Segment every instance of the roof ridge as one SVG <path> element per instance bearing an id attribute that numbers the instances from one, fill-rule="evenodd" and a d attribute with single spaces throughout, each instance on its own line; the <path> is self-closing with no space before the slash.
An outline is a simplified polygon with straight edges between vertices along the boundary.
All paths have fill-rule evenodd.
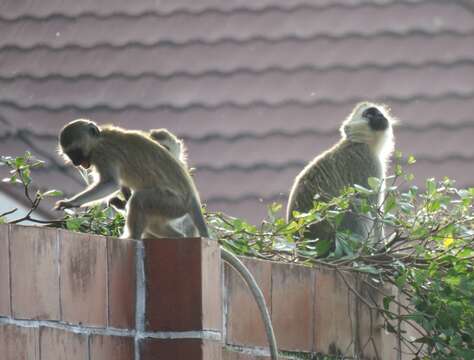
<path id="1" fill-rule="evenodd" d="M 213 40 L 195 39 L 179 41 L 169 40 L 160 40 L 151 42 L 133 41 L 122 43 L 98 42 L 90 45 L 72 44 L 53 46 L 46 43 L 35 43 L 34 45 L 22 46 L 15 44 L 7 44 L 0 47 L 1 51 L 13 50 L 25 52 L 40 49 L 44 49 L 52 51 L 63 51 L 67 49 L 88 50 L 93 50 L 99 48 L 107 47 L 115 49 L 122 49 L 128 47 L 136 47 L 151 48 L 159 46 L 166 46 L 173 47 L 202 45 L 205 46 L 214 46 L 222 44 L 234 43 L 238 45 L 256 41 L 270 43 L 276 43 L 284 41 L 305 42 L 320 39 L 335 41 L 342 41 L 350 39 L 368 39 L 376 37 L 395 37 L 422 36 L 431 37 L 443 35 L 447 35 L 463 37 L 474 36 L 474 30 L 465 31 L 436 29 L 431 31 L 419 29 L 412 29 L 404 31 L 385 30 L 372 33 L 354 32 L 355 31 L 338 34 L 312 34 L 307 36 L 291 35 L 278 36 L 274 37 L 256 36 L 250 36 L 246 38 L 242 38 L 224 37 Z"/>
<path id="2" fill-rule="evenodd" d="M 196 136 L 180 135 L 181 138 L 187 142 L 196 143 L 206 143 L 211 141 L 222 140 L 228 143 L 236 142 L 244 139 L 255 139 L 260 140 L 276 136 L 292 138 L 299 136 L 333 136 L 339 134 L 339 128 L 335 127 L 327 130 L 310 128 L 302 128 L 296 131 L 291 131 L 279 129 L 274 129 L 261 133 L 256 133 L 248 131 L 241 131 L 234 134 L 210 133 L 200 136 Z M 462 122 L 452 124 L 446 123 L 441 120 L 436 121 L 428 124 L 420 125 L 402 123 L 396 127 L 404 131 L 417 132 L 424 132 L 433 130 L 458 131 L 464 129 L 474 127 L 474 120 L 466 120 Z M 13 131 L 7 131 L 0 135 L 0 140 L 5 140 L 10 138 L 19 136 L 19 133 L 39 139 L 50 140 L 57 140 L 57 135 L 43 132 L 39 133 L 29 128 L 19 128 Z"/>
<path id="3" fill-rule="evenodd" d="M 139 80 L 145 78 L 153 78 L 162 81 L 166 81 L 177 78 L 183 78 L 194 79 L 206 77 L 212 77 L 227 78 L 236 75 L 260 75 L 271 73 L 291 74 L 308 71 L 315 72 L 321 72 L 338 71 L 351 72 L 363 70 L 367 70 L 388 71 L 396 69 L 406 69 L 415 70 L 428 67 L 433 67 L 445 69 L 449 69 L 459 66 L 474 65 L 474 58 L 470 59 L 459 59 L 443 61 L 437 60 L 432 60 L 416 63 L 412 63 L 400 61 L 389 64 L 366 63 L 358 65 L 338 64 L 323 66 L 318 66 L 309 64 L 290 67 L 279 66 L 268 66 L 257 69 L 243 67 L 225 71 L 223 70 L 210 70 L 194 72 L 180 71 L 162 74 L 147 71 L 133 74 L 120 72 L 113 72 L 101 75 L 88 73 L 72 74 L 69 75 L 65 74 L 55 73 L 43 75 L 37 75 L 30 73 L 17 73 L 10 76 L 0 75 L 0 81 L 9 82 L 17 81 L 23 79 L 37 81 L 39 82 L 53 80 L 75 81 L 80 80 L 99 80 L 122 79 L 128 81 Z"/>
<path id="4" fill-rule="evenodd" d="M 295 168 L 302 169 L 309 161 L 296 161 L 288 161 L 280 163 L 257 162 L 250 164 L 229 164 L 217 166 L 213 165 L 195 164 L 195 166 L 191 166 L 195 172 L 205 171 L 215 173 L 229 172 L 234 171 L 232 172 L 250 173 L 260 171 L 270 171 L 281 172 L 282 170 Z M 474 155 L 466 155 L 454 153 L 440 156 L 420 155 L 414 155 L 418 163 L 434 163 L 438 164 L 453 161 L 471 162 L 474 161 Z M 56 162 L 51 162 L 50 164 L 43 167 L 43 171 L 49 171 L 62 170 L 62 172 L 70 168 L 63 165 L 60 165 Z"/>
<path id="5" fill-rule="evenodd" d="M 258 7 L 240 6 L 228 9 L 223 9 L 215 6 L 196 10 L 192 10 L 183 8 L 167 11 L 149 10 L 143 10 L 135 12 L 117 11 L 106 13 L 102 12 L 82 11 L 71 13 L 52 12 L 41 15 L 24 14 L 15 16 L 0 16 L 0 21 L 6 22 L 25 21 L 23 20 L 36 21 L 43 21 L 55 18 L 70 20 L 76 20 L 80 17 L 91 17 L 99 19 L 106 19 L 114 17 L 127 17 L 134 18 L 148 16 L 162 17 L 181 16 L 193 16 L 198 17 L 211 14 L 228 15 L 235 15 L 236 13 L 261 14 L 272 11 L 289 13 L 299 11 L 328 11 L 334 9 L 346 9 L 350 10 L 367 7 L 372 8 L 380 8 L 403 5 L 412 7 L 417 6 L 422 6 L 428 4 L 450 5 L 455 4 L 463 7 L 469 10 L 473 10 L 472 6 L 462 0 L 452 0 L 448 3 L 443 0 L 416 0 L 380 1 L 376 2 L 369 0 L 359 0 L 359 2 L 343 3 L 329 2 L 321 4 L 307 3 L 293 4 L 288 6 L 280 5 L 266 5 Z"/>
<path id="6" fill-rule="evenodd" d="M 166 104 L 155 104 L 147 106 L 134 103 L 116 106 L 112 106 L 102 103 L 91 105 L 64 104 L 60 105 L 32 104 L 21 104 L 15 101 L 7 100 L 0 100 L 0 105 L 14 108 L 22 110 L 33 109 L 54 112 L 68 110 L 85 111 L 100 110 L 106 110 L 111 112 L 118 111 L 123 111 L 126 109 L 135 109 L 145 111 L 155 111 L 158 109 L 166 109 L 170 111 L 182 112 L 194 109 L 215 110 L 227 107 L 239 109 L 246 109 L 258 106 L 270 108 L 275 108 L 292 105 L 303 107 L 311 107 L 317 105 L 336 105 L 353 104 L 366 99 L 359 97 L 338 100 L 324 98 L 314 100 L 304 101 L 294 99 L 288 100 L 271 102 L 265 101 L 254 101 L 243 103 L 239 103 L 227 101 L 216 104 L 188 103 L 184 105 Z M 449 99 L 447 98 L 465 100 L 474 98 L 474 91 L 464 92 L 457 92 L 449 91 L 441 94 L 431 95 L 390 96 L 388 96 L 370 99 L 371 101 L 380 102 L 408 103 L 419 101 L 436 101 Z"/>

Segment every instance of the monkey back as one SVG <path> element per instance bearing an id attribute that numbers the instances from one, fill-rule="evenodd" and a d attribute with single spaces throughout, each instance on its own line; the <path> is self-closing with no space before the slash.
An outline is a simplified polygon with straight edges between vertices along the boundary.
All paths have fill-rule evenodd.
<path id="1" fill-rule="evenodd" d="M 291 220 L 293 211 L 306 212 L 312 209 L 315 196 L 318 195 L 323 201 L 327 201 L 336 196 L 338 196 L 345 187 L 352 186 L 356 184 L 367 187 L 369 177 L 375 177 L 382 178 L 382 164 L 379 158 L 372 152 L 367 144 L 361 143 L 353 143 L 344 139 L 331 149 L 316 158 L 308 164 L 296 178 L 290 194 L 287 217 Z"/>

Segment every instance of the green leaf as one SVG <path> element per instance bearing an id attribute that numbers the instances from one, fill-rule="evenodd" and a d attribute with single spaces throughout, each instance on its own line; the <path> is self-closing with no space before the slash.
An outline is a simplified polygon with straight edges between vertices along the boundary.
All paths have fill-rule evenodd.
<path id="1" fill-rule="evenodd" d="M 383 299 L 383 306 L 384 310 L 389 311 L 390 309 L 390 304 L 395 300 L 395 296 L 385 296 Z"/>
<path id="2" fill-rule="evenodd" d="M 339 248 L 343 255 L 353 256 L 354 254 L 354 250 L 350 244 L 347 240 L 347 235 L 346 235 L 342 233 L 336 233 L 336 248 Z"/>
<path id="3" fill-rule="evenodd" d="M 282 209 L 282 204 L 280 203 L 275 203 L 275 202 L 271 204 L 270 207 L 272 213 L 275 213 L 281 210 L 279 209 Z"/>
<path id="4" fill-rule="evenodd" d="M 44 197 L 50 197 L 61 196 L 64 194 L 61 191 L 57 190 L 49 190 L 41 194 Z"/>
<path id="5" fill-rule="evenodd" d="M 396 164 L 395 166 L 395 170 L 394 171 L 397 176 L 399 176 L 403 174 L 403 170 L 400 164 Z"/>
<path id="6" fill-rule="evenodd" d="M 7 177 L 2 179 L 2 182 L 7 182 L 13 184 L 22 184 L 22 183 L 15 174 L 14 176 L 9 177 L 9 178 Z"/>
<path id="7" fill-rule="evenodd" d="M 19 168 L 22 166 L 26 165 L 25 159 L 22 157 L 18 157 L 16 158 L 15 159 L 15 165 L 18 169 Z"/>
<path id="8" fill-rule="evenodd" d="M 77 219 L 70 219 L 66 221 L 66 229 L 73 231 L 79 231 L 81 226 L 84 222 L 84 220 L 79 218 L 75 218 Z"/>
<path id="9" fill-rule="evenodd" d="M 357 192 L 363 194 L 370 195 L 374 193 L 373 190 L 369 189 L 366 188 L 360 185 L 356 184 L 355 183 L 354 187 Z"/>
<path id="10" fill-rule="evenodd" d="M 325 239 L 323 240 L 319 240 L 316 242 L 315 249 L 318 257 L 319 256 L 326 256 L 329 252 L 331 248 L 332 243 L 329 239 Z"/>
<path id="11" fill-rule="evenodd" d="M 426 180 L 426 189 L 427 193 L 429 196 L 433 196 L 436 192 L 436 184 L 434 179 L 432 178 Z"/>
<path id="12" fill-rule="evenodd" d="M 395 280 L 395 282 L 398 288 L 403 288 L 407 280 L 407 274 L 405 273 L 401 274 L 403 275 L 398 276 Z"/>
<path id="13" fill-rule="evenodd" d="M 441 207 L 441 202 L 438 198 L 437 200 L 431 201 L 427 206 L 427 211 L 432 213 L 438 211 Z"/>
<path id="14" fill-rule="evenodd" d="M 414 174 L 413 173 L 409 173 L 405 175 L 405 179 L 409 182 L 412 182 L 415 178 Z"/>
<path id="15" fill-rule="evenodd" d="M 377 191 L 379 191 L 381 187 L 381 181 L 379 178 L 375 177 L 369 177 L 368 180 L 368 184 L 371 189 Z"/>
<path id="16" fill-rule="evenodd" d="M 385 211 L 386 213 L 391 211 L 395 209 L 397 204 L 397 202 L 396 197 L 392 194 L 388 194 L 385 201 Z"/>
<path id="17" fill-rule="evenodd" d="M 414 156 L 413 155 L 409 155 L 409 156 L 407 160 L 408 165 L 411 165 L 416 163 L 416 160 Z"/>

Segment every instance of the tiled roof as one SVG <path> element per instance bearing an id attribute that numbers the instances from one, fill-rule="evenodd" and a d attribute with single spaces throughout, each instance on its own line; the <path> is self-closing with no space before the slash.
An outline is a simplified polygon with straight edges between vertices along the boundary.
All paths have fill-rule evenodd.
<path id="1" fill-rule="evenodd" d="M 366 99 L 388 103 L 402 124 L 396 129 L 397 147 L 405 153 L 413 153 L 418 160 L 413 169 L 419 184 L 426 177 L 450 175 L 462 186 L 474 186 L 474 41 L 474 2 L 467 0 L 442 1 L 432 0 L 335 0 L 189 1 L 163 0 L 75 1 L 45 0 L 40 2 L 7 0 L 0 2 L 0 154 L 17 155 L 28 149 L 47 161 L 47 167 L 34 176 L 40 185 L 74 192 L 83 185 L 79 177 L 72 169 L 65 168 L 55 153 L 57 132 L 64 123 L 78 117 L 90 118 L 100 123 L 112 122 L 125 127 L 142 129 L 166 127 L 185 139 L 199 190 L 208 207 L 257 221 L 265 214 L 264 203 L 270 200 L 285 200 L 293 179 L 306 162 L 337 140 L 339 125 L 357 101 Z"/>

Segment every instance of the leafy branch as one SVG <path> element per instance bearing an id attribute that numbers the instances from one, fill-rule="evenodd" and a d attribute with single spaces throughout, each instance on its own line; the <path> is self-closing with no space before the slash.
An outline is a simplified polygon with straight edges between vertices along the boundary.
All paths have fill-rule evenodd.
<path id="1" fill-rule="evenodd" d="M 288 223 L 278 215 L 282 208 L 281 204 L 272 204 L 269 208 L 268 218 L 257 227 L 242 220 L 217 212 L 207 212 L 207 219 L 215 236 L 225 246 L 237 254 L 312 266 L 320 265 L 334 270 L 350 290 L 370 311 L 374 311 L 383 318 L 386 330 L 397 334 L 406 351 L 412 354 L 414 359 L 445 359 L 449 360 L 474 358 L 474 274 L 472 261 L 474 257 L 474 189 L 457 189 L 448 177 L 440 181 L 427 179 L 423 191 L 412 184 L 414 176 L 403 170 L 401 153 L 396 155 L 395 174 L 385 179 L 385 194 L 380 206 L 368 200 L 379 194 L 382 185 L 378 179 L 369 179 L 369 188 L 357 186 L 345 189 L 341 195 L 325 203 L 316 197 L 313 209 L 306 213 L 295 214 L 294 219 Z M 383 238 L 374 243 L 370 238 L 361 239 L 339 228 L 340 220 L 348 213 L 372 220 L 374 224 L 383 223 L 385 231 Z M 331 239 L 308 238 L 308 227 L 317 222 L 326 222 L 336 233 L 335 245 Z M 370 288 L 382 297 L 383 301 L 366 297 L 361 292 L 361 286 Z M 384 286 L 395 286 L 399 292 L 397 296 L 387 295 Z M 346 278 L 349 273 L 358 274 L 358 284 L 354 284 Z M 408 166 L 417 162 L 411 155 L 407 160 Z"/>
<path id="2" fill-rule="evenodd" d="M 43 224 L 49 224 L 56 223 L 59 221 L 49 220 L 43 220 L 33 217 L 33 213 L 37 210 L 42 200 L 47 197 L 60 196 L 62 193 L 56 190 L 52 190 L 42 191 L 37 189 L 32 196 L 32 183 L 31 170 L 43 166 L 44 162 L 33 157 L 30 152 L 27 152 L 22 156 L 15 157 L 5 156 L 0 157 L 0 166 L 6 166 L 10 168 L 8 177 L 3 178 L 2 181 L 8 183 L 22 186 L 25 197 L 30 203 L 29 209 L 25 215 L 10 221 L 11 224 L 15 224 L 27 221 Z M 15 208 L 0 214 L 0 219 L 3 219 L 7 216 L 14 213 L 19 210 Z"/>

